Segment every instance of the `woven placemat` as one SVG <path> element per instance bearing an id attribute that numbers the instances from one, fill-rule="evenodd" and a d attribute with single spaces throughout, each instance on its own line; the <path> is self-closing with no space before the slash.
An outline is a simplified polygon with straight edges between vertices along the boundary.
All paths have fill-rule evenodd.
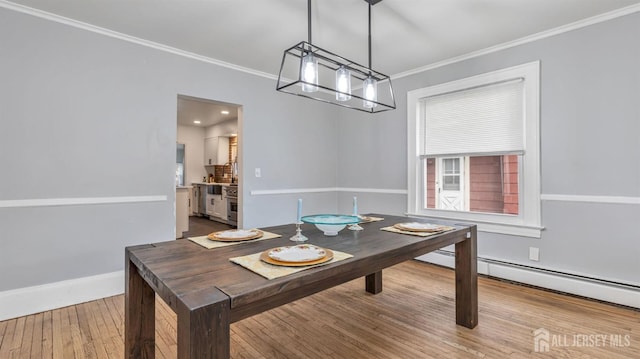
<path id="1" fill-rule="evenodd" d="M 308 269 L 333 263 L 353 257 L 353 255 L 338 251 L 333 250 L 333 259 L 327 262 L 319 264 L 303 267 L 288 267 L 275 265 L 266 263 L 260 260 L 261 252 L 245 256 L 230 258 L 229 260 L 270 280 L 273 279 L 278 278 L 299 272 Z"/>
<path id="2" fill-rule="evenodd" d="M 363 224 L 380 221 L 384 220 L 384 218 L 378 217 L 364 216 L 362 217 L 366 217 L 366 219 L 361 221 L 359 224 Z"/>
<path id="3" fill-rule="evenodd" d="M 398 229 L 392 226 L 388 226 L 390 227 L 385 227 L 381 228 L 381 230 L 402 234 L 413 235 L 415 236 L 426 237 L 439 234 L 448 231 L 456 229 L 454 227 L 444 226 L 443 225 L 442 230 L 435 232 L 425 232 L 407 231 Z"/>
<path id="4" fill-rule="evenodd" d="M 243 243 L 247 243 L 264 240 L 276 238 L 281 237 L 281 235 L 269 232 L 263 231 L 262 237 L 256 239 L 250 240 L 233 242 L 215 241 L 211 240 L 206 236 L 193 237 L 189 237 L 188 240 L 198 244 L 205 248 L 210 249 L 224 247 Z"/>

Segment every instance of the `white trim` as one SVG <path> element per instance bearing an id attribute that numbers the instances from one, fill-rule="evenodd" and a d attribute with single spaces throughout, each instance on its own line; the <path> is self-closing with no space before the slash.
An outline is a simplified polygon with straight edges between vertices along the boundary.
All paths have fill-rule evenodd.
<path id="1" fill-rule="evenodd" d="M 285 189 L 263 190 L 251 190 L 250 193 L 252 196 L 261 195 L 272 195 L 289 194 L 308 193 L 331 192 L 337 191 L 335 187 L 330 187 L 328 188 L 311 188 L 289 189 Z"/>
<path id="2" fill-rule="evenodd" d="M 288 189 L 260 190 L 251 190 L 250 193 L 252 196 L 261 195 L 274 195 L 287 194 L 310 193 L 333 192 L 348 192 L 371 193 L 394 194 L 407 194 L 407 190 L 403 189 L 387 189 L 365 188 L 356 188 L 334 187 L 329 187 L 325 188 L 310 188 Z"/>
<path id="3" fill-rule="evenodd" d="M 4 200 L 0 200 L 0 208 L 29 207 L 57 206 L 76 205 L 112 204 L 131 203 L 158 202 L 167 201 L 167 195 L 156 195 L 154 196 L 130 196 L 108 197 L 91 197 L 69 198 L 58 198 L 36 199 Z"/>
<path id="4" fill-rule="evenodd" d="M 499 223 L 488 221 L 482 221 L 477 219 L 471 220 L 458 218 L 445 214 L 441 215 L 433 214 L 428 214 L 406 213 L 404 214 L 410 217 L 427 218 L 436 218 L 448 220 L 457 220 L 463 222 L 469 222 L 477 225 L 478 232 L 484 232 L 526 237 L 541 238 L 541 232 L 545 228 L 541 226 L 532 226 L 516 224 Z"/>
<path id="5" fill-rule="evenodd" d="M 194 53 L 159 43 L 143 39 L 76 20 L 41 10 L 3 0 L 0 0 L 0 6 L 12 10 L 70 26 L 117 39 L 162 51 L 195 60 L 204 62 L 239 71 L 274 80 L 278 79 L 276 75 L 271 74 L 237 65 Z"/>
<path id="6" fill-rule="evenodd" d="M 41 312 L 116 295 L 122 294 L 124 290 L 124 270 L 92 276 L 74 279 L 41 285 L 0 292 L 0 321 Z"/>
<path id="7" fill-rule="evenodd" d="M 552 201 L 582 202 L 591 203 L 599 203 L 622 204 L 640 204 L 640 197 L 620 196 L 608 196 L 586 195 L 573 195 L 551 194 L 541 194 L 541 200 Z"/>
<path id="8" fill-rule="evenodd" d="M 467 60 L 507 49 L 561 34 L 624 16 L 640 11 L 640 4 L 635 4 L 629 6 L 568 24 L 534 34 L 518 39 L 489 47 L 481 50 L 475 51 L 434 63 L 396 74 L 390 76 L 392 80 L 402 78 Z"/>
<path id="9" fill-rule="evenodd" d="M 490 276 L 550 289 L 619 304 L 637 308 L 640 308 L 640 292 L 631 288 L 626 288 L 622 286 L 617 286 L 600 282 L 595 282 L 597 279 L 590 280 L 567 276 L 560 274 L 547 273 L 530 269 L 488 262 L 478 259 L 478 273 Z M 416 258 L 417 260 L 432 263 L 451 268 L 455 268 L 455 257 L 435 252 L 432 252 Z"/>
<path id="10" fill-rule="evenodd" d="M 368 188 L 329 187 L 325 188 L 311 188 L 289 189 L 259 190 L 254 190 L 250 191 L 250 195 L 272 195 L 285 194 L 308 193 L 331 192 L 348 192 L 371 193 L 392 194 L 405 195 L 409 192 L 405 189 L 390 189 Z M 541 195 L 541 200 L 550 201 L 582 202 L 593 203 L 629 204 L 640 204 L 640 197 L 620 196 L 606 196 L 584 195 L 543 194 Z M 407 213 L 408 215 L 417 216 L 421 216 L 418 214 Z M 2 206 L 3 201 L 0 201 L 0 209 Z M 529 227 L 540 229 L 543 227 Z M 452 218 L 445 216 L 444 218 Z"/>
<path id="11" fill-rule="evenodd" d="M 370 193 L 393 194 L 403 194 L 405 195 L 409 192 L 405 189 L 387 189 L 365 188 L 351 188 L 339 187 L 335 189 L 340 192 L 351 192 Z"/>

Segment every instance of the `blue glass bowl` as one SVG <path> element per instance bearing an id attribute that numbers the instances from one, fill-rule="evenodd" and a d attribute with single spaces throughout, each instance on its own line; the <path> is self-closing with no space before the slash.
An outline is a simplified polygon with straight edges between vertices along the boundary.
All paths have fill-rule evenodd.
<path id="1" fill-rule="evenodd" d="M 350 224 L 359 223 L 360 219 L 356 216 L 347 215 L 325 214 L 319 214 L 315 215 L 312 215 L 300 217 L 302 222 L 307 223 L 314 224 L 319 230 L 323 231 L 325 236 L 336 236 L 340 230 L 344 229 L 346 225 Z"/>

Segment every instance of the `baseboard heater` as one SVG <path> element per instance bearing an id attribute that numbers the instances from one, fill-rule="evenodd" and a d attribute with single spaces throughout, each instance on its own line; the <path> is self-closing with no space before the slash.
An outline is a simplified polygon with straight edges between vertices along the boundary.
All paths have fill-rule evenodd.
<path id="1" fill-rule="evenodd" d="M 636 308 L 640 308 L 640 285 L 636 285 L 558 271 L 482 257 L 478 257 L 478 272 L 491 278 L 498 278 L 552 290 L 606 301 Z M 455 261 L 455 253 L 445 250 L 437 250 L 424 256 L 417 258 L 420 260 L 453 268 Z M 449 257 L 444 260 L 435 259 L 432 255 Z M 574 286 L 566 286 L 566 281 L 574 281 Z M 605 286 L 609 293 L 604 293 Z M 506 269 L 500 271 L 500 266 Z M 529 274 L 522 274 L 522 270 Z M 535 278 L 536 274 L 540 278 Z"/>

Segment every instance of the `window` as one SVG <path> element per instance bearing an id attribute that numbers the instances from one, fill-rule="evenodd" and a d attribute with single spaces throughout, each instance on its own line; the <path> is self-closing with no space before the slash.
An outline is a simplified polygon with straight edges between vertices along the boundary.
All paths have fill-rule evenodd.
<path id="1" fill-rule="evenodd" d="M 424 209 L 438 209 L 492 213 L 519 215 L 519 180 L 518 176 L 519 156 L 515 155 L 495 155 L 493 156 L 468 156 L 451 158 L 437 157 L 428 157 L 423 159 L 422 169 L 424 172 L 422 177 L 424 181 L 421 185 L 425 189 L 422 193 L 426 196 L 423 202 Z"/>
<path id="2" fill-rule="evenodd" d="M 539 104 L 539 63 L 535 62 L 460 80 L 408 92 L 409 164 L 408 214 L 465 220 L 478 223 L 479 230 L 493 232 L 536 237 L 540 237 Z"/>

